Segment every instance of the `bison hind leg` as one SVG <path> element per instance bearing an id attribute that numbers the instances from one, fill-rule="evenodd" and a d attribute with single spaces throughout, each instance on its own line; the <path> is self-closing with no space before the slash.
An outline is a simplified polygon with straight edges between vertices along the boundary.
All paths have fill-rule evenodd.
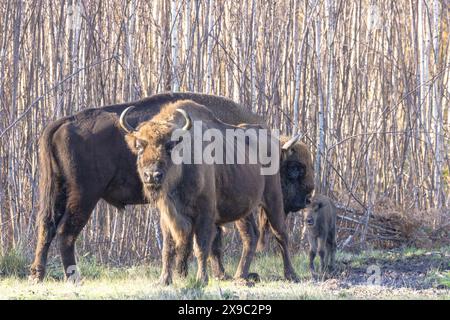
<path id="1" fill-rule="evenodd" d="M 237 279 L 241 278 L 248 280 L 249 275 L 249 271 L 250 265 L 255 253 L 258 235 L 255 221 L 254 220 L 253 215 L 250 215 L 235 222 L 239 232 L 241 238 L 243 243 L 243 248 L 241 258 L 234 278 Z M 255 278 L 259 278 L 259 275 L 255 274 Z"/>
<path id="2" fill-rule="evenodd" d="M 258 212 L 258 226 L 259 230 L 258 239 L 256 250 L 256 252 L 263 252 L 265 248 L 267 241 L 268 235 L 267 230 L 269 226 L 268 220 L 265 212 L 263 208 L 261 207 Z"/>
<path id="3" fill-rule="evenodd" d="M 216 230 L 216 226 L 213 219 L 213 215 L 204 214 L 204 216 L 197 220 L 193 229 L 194 231 L 194 248 L 197 260 L 197 281 L 203 285 L 207 285 L 209 280 L 207 270 L 207 264 L 209 256 L 211 251 L 212 243 L 214 239 Z"/>
<path id="4" fill-rule="evenodd" d="M 56 229 L 65 211 L 66 207 L 67 197 L 65 189 L 60 181 L 58 185 L 58 191 L 53 209 L 54 213 L 54 218 L 52 218 L 51 208 L 48 207 L 41 203 L 41 212 L 39 212 L 38 221 L 38 238 L 36 246 L 35 257 L 34 261 L 30 268 L 30 273 L 29 280 L 35 282 L 39 282 L 43 280 L 45 276 L 48 253 L 51 243 L 56 235 Z"/>
<path id="5" fill-rule="evenodd" d="M 218 280 L 227 280 L 231 277 L 225 273 L 225 269 L 223 265 L 223 260 L 222 241 L 223 233 L 222 228 L 218 226 L 216 229 L 216 235 L 212 244 L 211 253 L 209 258 L 210 264 L 214 278 Z"/>

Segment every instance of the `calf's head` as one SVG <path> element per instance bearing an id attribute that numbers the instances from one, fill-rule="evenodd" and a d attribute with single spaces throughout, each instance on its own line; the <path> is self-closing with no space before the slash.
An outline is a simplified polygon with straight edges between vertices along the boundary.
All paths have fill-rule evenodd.
<path id="1" fill-rule="evenodd" d="M 182 137 L 176 141 L 171 140 L 174 130 L 179 129 L 186 132 L 191 128 L 192 122 L 186 111 L 182 109 L 176 109 L 175 114 L 163 114 L 139 125 L 137 129 L 133 128 L 126 120 L 126 114 L 134 107 L 129 107 L 123 111 L 120 117 L 120 126 L 127 132 L 125 139 L 132 152 L 137 155 L 137 166 L 139 175 L 144 186 L 145 195 L 149 198 L 155 198 L 160 190 L 164 188 L 164 185 L 177 178 L 180 174 L 181 167 L 172 162 L 171 154 L 175 146 L 182 141 Z M 178 121 L 184 124 L 180 125 L 174 120 L 177 115 L 180 119 Z"/>
<path id="2" fill-rule="evenodd" d="M 324 205 L 323 201 L 318 200 L 314 199 L 315 200 L 312 200 L 310 204 L 305 211 L 304 218 L 304 222 L 306 226 L 312 228 L 316 226 L 319 217 L 322 213 L 322 209 Z"/>

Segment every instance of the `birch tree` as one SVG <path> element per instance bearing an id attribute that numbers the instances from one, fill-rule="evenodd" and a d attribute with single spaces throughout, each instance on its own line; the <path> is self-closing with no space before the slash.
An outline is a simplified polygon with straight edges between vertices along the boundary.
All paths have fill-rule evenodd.
<path id="1" fill-rule="evenodd" d="M 172 70 L 172 91 L 176 92 L 179 91 L 180 86 L 178 72 L 178 67 L 179 69 L 178 62 L 179 47 L 178 34 L 178 15 L 177 0 L 171 0 L 171 38 Z"/>
<path id="2" fill-rule="evenodd" d="M 206 38 L 207 44 L 207 69 L 206 80 L 206 92 L 211 94 L 212 86 L 212 67 L 213 59 L 212 55 L 213 41 L 213 26 L 214 18 L 213 20 L 214 14 L 214 0 L 208 0 L 207 3 L 207 20 L 208 18 Z"/>

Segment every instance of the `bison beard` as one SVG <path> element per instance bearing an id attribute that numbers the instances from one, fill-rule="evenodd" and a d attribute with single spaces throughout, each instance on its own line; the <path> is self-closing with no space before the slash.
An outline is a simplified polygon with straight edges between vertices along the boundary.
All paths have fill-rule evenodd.
<path id="1" fill-rule="evenodd" d="M 157 200 L 160 194 L 161 189 L 160 187 L 148 186 L 144 186 L 144 194 L 149 203 L 152 207 L 156 207 Z"/>

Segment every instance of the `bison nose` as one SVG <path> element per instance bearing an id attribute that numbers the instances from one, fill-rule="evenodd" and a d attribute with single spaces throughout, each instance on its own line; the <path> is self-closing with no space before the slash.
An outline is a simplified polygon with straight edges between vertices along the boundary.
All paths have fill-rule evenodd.
<path id="1" fill-rule="evenodd" d="M 162 182 L 163 174 L 161 171 L 157 171 L 153 172 L 153 179 L 155 183 L 160 184 Z"/>
<path id="2" fill-rule="evenodd" d="M 152 177 L 152 172 L 149 170 L 145 170 L 143 173 L 143 179 L 145 183 L 149 183 L 153 181 L 151 179 Z"/>

